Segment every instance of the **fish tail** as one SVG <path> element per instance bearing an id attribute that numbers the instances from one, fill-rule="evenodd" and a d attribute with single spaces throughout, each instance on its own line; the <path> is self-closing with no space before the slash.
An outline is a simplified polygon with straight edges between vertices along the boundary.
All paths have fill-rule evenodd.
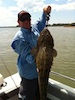
<path id="1" fill-rule="evenodd" d="M 47 100 L 47 93 L 48 81 L 49 75 L 49 71 L 48 70 L 46 71 L 40 71 L 38 76 L 39 86 L 40 96 L 40 100 Z"/>

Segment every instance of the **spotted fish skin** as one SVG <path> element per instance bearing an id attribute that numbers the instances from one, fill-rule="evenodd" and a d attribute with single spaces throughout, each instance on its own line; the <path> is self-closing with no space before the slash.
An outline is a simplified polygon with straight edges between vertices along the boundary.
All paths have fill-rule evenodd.
<path id="1" fill-rule="evenodd" d="M 36 63 L 38 70 L 38 80 L 39 84 L 40 96 L 40 100 L 46 100 L 47 98 L 47 90 L 48 80 L 49 74 L 53 60 L 52 51 L 50 48 L 43 48 L 39 49 L 39 50 L 36 57 Z M 43 49 L 43 50 L 42 51 L 42 49 Z M 45 50 L 44 51 L 44 49 L 45 49 Z"/>
<path id="2" fill-rule="evenodd" d="M 54 41 L 52 35 L 51 35 L 49 30 L 47 29 L 43 29 L 42 32 L 41 32 L 39 37 L 38 40 L 36 48 L 37 49 L 32 51 L 36 51 L 36 53 L 32 52 L 32 53 L 35 57 L 35 61 L 38 69 L 38 76 L 39 88 L 40 96 L 40 100 L 47 100 L 47 89 L 48 83 L 49 73 L 51 69 L 51 67 L 53 63 L 53 56 L 52 52 L 53 54 Z"/>
<path id="3" fill-rule="evenodd" d="M 48 84 L 49 72 L 50 72 L 53 61 L 53 57 L 52 53 L 54 45 L 54 41 L 52 35 L 51 35 L 49 30 L 48 29 L 44 29 L 40 34 L 39 39 L 38 37 L 37 47 L 36 62 L 36 63 L 38 70 L 38 76 L 39 86 L 40 96 L 40 100 L 47 100 L 47 88 Z"/>

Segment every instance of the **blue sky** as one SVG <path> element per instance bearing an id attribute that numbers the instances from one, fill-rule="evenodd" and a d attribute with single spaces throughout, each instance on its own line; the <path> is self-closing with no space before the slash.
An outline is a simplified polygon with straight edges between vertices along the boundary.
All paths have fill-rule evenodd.
<path id="1" fill-rule="evenodd" d="M 51 24 L 58 23 L 71 23 L 75 22 L 75 0 L 0 0 L 0 26 L 16 26 L 18 24 L 17 21 L 17 13 L 22 10 L 25 10 L 29 12 L 32 16 L 32 24 L 36 22 L 41 16 L 43 9 L 45 6 L 50 5 L 52 7 L 51 16 L 49 23 Z"/>

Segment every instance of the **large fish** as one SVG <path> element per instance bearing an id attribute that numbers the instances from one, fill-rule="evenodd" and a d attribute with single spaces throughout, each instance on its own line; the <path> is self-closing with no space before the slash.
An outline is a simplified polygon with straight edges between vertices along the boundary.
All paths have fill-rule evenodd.
<path id="1" fill-rule="evenodd" d="M 38 72 L 38 76 L 39 86 L 40 96 L 40 100 L 47 100 L 47 89 L 48 83 L 49 73 L 51 69 L 51 67 L 53 63 L 53 56 L 56 56 L 57 54 L 56 50 L 52 47 L 54 47 L 54 41 L 52 35 L 51 35 L 49 30 L 46 28 L 42 30 L 38 39 L 38 40 L 36 48 L 35 47 L 32 51 L 32 53 L 35 57 L 35 61 L 37 66 Z"/>

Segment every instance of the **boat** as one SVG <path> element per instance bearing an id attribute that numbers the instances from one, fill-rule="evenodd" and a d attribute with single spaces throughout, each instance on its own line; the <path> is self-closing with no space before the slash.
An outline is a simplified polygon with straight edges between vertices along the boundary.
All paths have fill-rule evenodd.
<path id="1" fill-rule="evenodd" d="M 75 88 L 71 87 L 57 81 L 50 78 L 49 77 L 48 83 L 48 87 L 47 96 L 48 100 L 75 100 Z M 17 73 L 14 74 L 4 79 L 3 80 L 3 76 L 1 74 L 0 81 L 0 100 L 18 100 L 18 92 L 20 84 L 21 79 L 20 78 L 19 74 Z M 60 74 L 52 71 L 51 73 L 62 76 L 62 77 L 67 78 L 73 81 L 75 81 L 75 79 L 70 78 Z"/>

